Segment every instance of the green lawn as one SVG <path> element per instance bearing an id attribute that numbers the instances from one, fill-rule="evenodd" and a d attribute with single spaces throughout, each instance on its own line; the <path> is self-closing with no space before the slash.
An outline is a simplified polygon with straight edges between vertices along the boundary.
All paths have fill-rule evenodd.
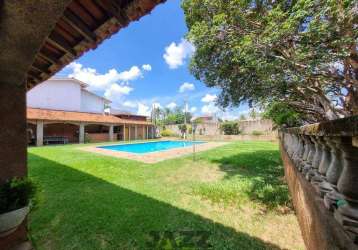
<path id="1" fill-rule="evenodd" d="M 199 153 L 195 163 L 190 156 L 173 159 L 154 164 L 147 164 L 89 153 L 78 150 L 79 145 L 43 147 L 29 149 L 29 175 L 38 187 L 36 206 L 30 216 L 30 233 L 36 249 L 144 249 L 153 248 L 155 242 L 160 246 L 156 249 L 174 249 L 169 245 L 206 246 L 211 245 L 213 249 L 304 249 L 297 221 L 291 209 L 287 188 L 283 181 L 283 173 L 277 144 L 268 142 L 236 142 L 205 152 Z M 178 249 L 199 249 L 191 247 Z M 204 245 L 205 237 L 209 238 Z"/>

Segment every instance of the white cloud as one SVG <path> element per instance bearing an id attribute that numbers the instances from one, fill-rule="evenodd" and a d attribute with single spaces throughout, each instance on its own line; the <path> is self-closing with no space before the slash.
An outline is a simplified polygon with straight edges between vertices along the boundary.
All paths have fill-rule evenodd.
<path id="1" fill-rule="evenodd" d="M 195 113 L 197 111 L 197 107 L 193 106 L 195 107 L 191 107 L 190 110 L 191 113 Z"/>
<path id="2" fill-rule="evenodd" d="M 177 105 L 175 102 L 172 102 L 167 105 L 165 106 L 170 109 L 173 109 L 178 106 Z"/>
<path id="3" fill-rule="evenodd" d="M 190 57 L 194 52 L 195 50 L 194 46 L 188 41 L 184 39 L 181 39 L 181 42 L 177 44 L 173 42 L 168 46 L 165 49 L 165 53 L 163 57 L 171 69 L 175 69 L 184 64 L 186 58 Z"/>
<path id="4" fill-rule="evenodd" d="M 146 105 L 142 103 L 138 103 L 138 107 L 137 112 L 138 115 L 149 116 L 150 116 L 151 111 L 149 107 L 149 106 Z"/>
<path id="5" fill-rule="evenodd" d="M 129 71 L 124 71 L 118 74 L 118 80 L 127 81 L 132 81 L 137 79 L 141 76 L 142 76 L 141 70 L 136 66 L 132 66 Z"/>
<path id="6" fill-rule="evenodd" d="M 135 108 L 139 105 L 135 102 L 131 101 L 125 101 L 123 104 L 123 106 L 130 108 Z"/>
<path id="7" fill-rule="evenodd" d="M 129 81 L 135 80 L 142 76 L 142 71 L 136 66 L 132 66 L 128 71 L 119 72 L 115 69 L 109 69 L 106 73 L 102 74 L 98 73 L 96 69 L 83 67 L 83 65 L 77 62 L 73 62 L 65 68 L 73 71 L 67 76 L 75 78 L 84 82 L 88 84 L 90 90 L 95 91 L 105 91 L 109 88 L 114 84 L 121 85 L 128 84 Z"/>
<path id="8" fill-rule="evenodd" d="M 149 64 L 144 64 L 143 66 L 142 64 L 142 69 L 146 71 L 151 71 L 152 69 L 151 65 Z"/>
<path id="9" fill-rule="evenodd" d="M 205 103 L 210 103 L 216 100 L 217 99 L 217 95 L 216 95 L 207 94 L 200 100 Z"/>
<path id="10" fill-rule="evenodd" d="M 127 85 L 120 85 L 116 83 L 114 83 L 104 92 L 104 96 L 110 100 L 118 102 L 124 95 L 128 95 L 133 89 Z"/>
<path id="11" fill-rule="evenodd" d="M 180 86 L 179 91 L 181 93 L 182 93 L 186 91 L 191 91 L 195 89 L 195 88 L 194 84 L 186 82 L 185 82 Z"/>
<path id="12" fill-rule="evenodd" d="M 214 114 L 220 111 L 220 109 L 214 104 L 216 103 L 211 102 L 206 105 L 203 105 L 201 109 L 201 112 L 204 114 Z"/>

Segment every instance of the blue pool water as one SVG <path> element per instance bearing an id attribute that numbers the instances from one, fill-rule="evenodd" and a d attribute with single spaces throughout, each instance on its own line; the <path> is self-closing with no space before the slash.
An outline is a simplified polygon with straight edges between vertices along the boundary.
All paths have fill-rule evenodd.
<path id="1" fill-rule="evenodd" d="M 116 151 L 121 151 L 133 153 L 141 154 L 159 151 L 171 149 L 175 148 L 179 148 L 191 146 L 194 144 L 201 144 L 205 142 L 195 141 L 196 142 L 188 141 L 157 141 L 155 142 L 136 143 L 130 144 L 123 144 L 117 145 L 103 146 L 97 147 L 99 148 L 111 150 Z"/>

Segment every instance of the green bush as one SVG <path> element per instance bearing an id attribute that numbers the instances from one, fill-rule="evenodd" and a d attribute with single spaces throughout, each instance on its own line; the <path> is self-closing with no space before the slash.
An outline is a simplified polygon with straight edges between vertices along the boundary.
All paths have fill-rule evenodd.
<path id="1" fill-rule="evenodd" d="M 174 135 L 173 131 L 172 131 L 168 129 L 165 129 L 161 131 L 161 136 L 164 137 L 169 137 Z"/>
<path id="2" fill-rule="evenodd" d="M 255 130 L 254 131 L 253 130 L 251 134 L 255 136 L 258 136 L 263 135 L 263 132 Z"/>
<path id="3" fill-rule="evenodd" d="M 236 122 L 229 121 L 225 122 L 220 125 L 220 129 L 224 132 L 225 135 L 238 135 L 240 133 L 238 123 Z"/>
<path id="4" fill-rule="evenodd" d="M 33 197 L 35 192 L 35 187 L 29 179 L 25 178 L 14 178 L 0 185 L 0 214 L 8 212 L 27 206 L 29 202 Z"/>

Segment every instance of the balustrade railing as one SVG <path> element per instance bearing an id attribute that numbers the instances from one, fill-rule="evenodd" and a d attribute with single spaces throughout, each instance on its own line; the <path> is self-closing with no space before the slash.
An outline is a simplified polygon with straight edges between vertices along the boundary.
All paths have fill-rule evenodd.
<path id="1" fill-rule="evenodd" d="M 314 188 L 319 196 L 322 197 L 325 206 L 353 240 L 357 245 L 358 241 L 358 116 L 354 116 L 348 118 L 308 125 L 297 128 L 285 128 L 280 131 L 280 139 L 284 148 L 294 165 Z"/>

